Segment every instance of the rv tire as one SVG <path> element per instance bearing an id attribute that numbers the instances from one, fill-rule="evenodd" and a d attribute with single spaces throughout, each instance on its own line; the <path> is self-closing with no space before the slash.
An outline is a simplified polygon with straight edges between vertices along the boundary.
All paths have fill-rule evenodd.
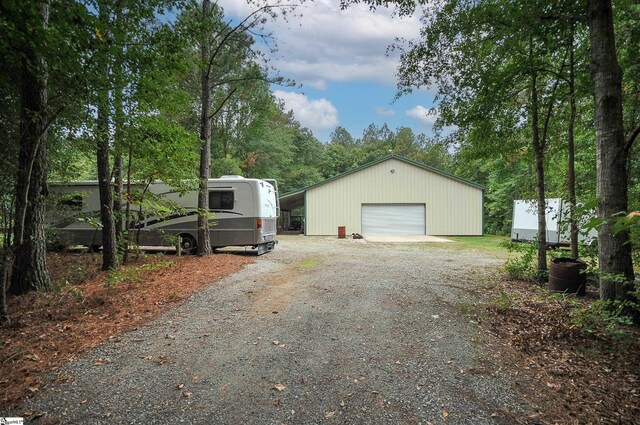
<path id="1" fill-rule="evenodd" d="M 180 239 L 181 249 L 183 254 L 195 254 L 197 251 L 197 241 L 192 235 L 188 234 L 179 234 Z"/>

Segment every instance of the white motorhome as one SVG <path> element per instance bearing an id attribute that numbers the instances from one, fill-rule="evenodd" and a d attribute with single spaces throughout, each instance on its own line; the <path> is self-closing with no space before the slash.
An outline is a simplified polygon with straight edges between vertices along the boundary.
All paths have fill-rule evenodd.
<path id="1" fill-rule="evenodd" d="M 548 246 L 568 246 L 570 243 L 570 235 L 568 223 L 569 219 L 569 203 L 564 201 L 560 198 L 548 198 L 546 202 L 545 216 L 546 220 L 546 238 Z M 511 237 L 512 241 L 520 242 L 536 240 L 538 235 L 538 224 L 537 201 L 533 200 L 514 200 Z M 597 238 L 597 232 L 594 228 L 585 233 L 582 229 L 579 233 L 579 238 L 580 242 L 589 242 Z"/>
<path id="2" fill-rule="evenodd" d="M 259 255 L 270 251 L 276 244 L 276 222 L 279 215 L 279 200 L 276 181 L 245 178 L 240 176 L 222 176 L 220 179 L 208 179 L 209 209 L 213 216 L 210 232 L 212 249 L 228 246 L 250 246 L 257 249 Z M 99 189 L 97 180 L 69 183 L 49 183 L 49 192 L 60 200 L 47 210 L 47 221 L 54 230 L 61 245 L 82 245 L 98 247 L 102 244 L 102 235 L 95 225 L 99 221 L 100 211 Z M 146 190 L 180 206 L 180 210 L 173 213 L 158 215 L 148 215 L 143 208 L 141 215 L 138 207 L 133 207 L 131 216 L 133 220 L 129 225 L 129 232 L 140 232 L 139 244 L 143 246 L 170 246 L 180 236 L 182 251 L 193 252 L 197 249 L 197 203 L 198 191 L 194 190 L 181 194 L 165 183 L 153 183 Z"/>

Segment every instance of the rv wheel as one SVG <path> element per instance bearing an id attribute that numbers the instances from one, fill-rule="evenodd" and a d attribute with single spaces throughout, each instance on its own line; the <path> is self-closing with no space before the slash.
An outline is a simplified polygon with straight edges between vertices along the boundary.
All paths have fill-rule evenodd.
<path id="1" fill-rule="evenodd" d="M 184 254 L 195 254 L 197 251 L 197 242 L 194 237 L 188 234 L 181 234 L 180 237 L 181 249 Z"/>

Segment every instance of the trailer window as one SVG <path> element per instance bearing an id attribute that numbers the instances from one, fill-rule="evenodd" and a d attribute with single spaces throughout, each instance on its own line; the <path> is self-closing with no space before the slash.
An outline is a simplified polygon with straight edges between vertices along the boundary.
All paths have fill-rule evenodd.
<path id="1" fill-rule="evenodd" d="M 76 211 L 82 210 L 83 204 L 83 198 L 82 194 L 73 193 L 71 194 L 66 194 L 58 195 L 59 197 L 54 201 L 58 208 L 63 210 L 67 210 Z"/>
<path id="2" fill-rule="evenodd" d="M 216 210 L 225 209 L 230 210 L 234 209 L 234 191 L 209 191 L 209 210 Z"/>

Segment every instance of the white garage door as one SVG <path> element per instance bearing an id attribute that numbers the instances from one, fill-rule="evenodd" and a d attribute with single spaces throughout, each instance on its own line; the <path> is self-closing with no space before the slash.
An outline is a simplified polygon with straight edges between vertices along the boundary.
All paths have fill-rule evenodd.
<path id="1" fill-rule="evenodd" d="M 366 235 L 377 234 L 394 234 L 417 235 L 425 235 L 425 204 L 362 204 L 362 233 Z"/>

